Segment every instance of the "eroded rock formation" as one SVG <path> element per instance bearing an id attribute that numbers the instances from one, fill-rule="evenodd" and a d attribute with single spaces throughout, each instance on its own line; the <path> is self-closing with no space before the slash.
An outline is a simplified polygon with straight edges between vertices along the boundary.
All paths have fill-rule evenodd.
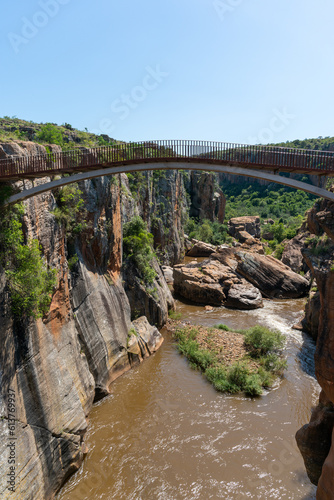
<path id="1" fill-rule="evenodd" d="M 219 306 L 223 305 L 239 309 L 255 309 L 263 306 L 262 297 L 260 291 L 239 276 L 229 267 L 216 260 L 211 259 L 198 263 L 194 262 L 187 265 L 179 265 L 174 267 L 174 289 L 176 293 L 194 302 L 214 306 Z"/>
<path id="2" fill-rule="evenodd" d="M 190 178 L 186 186 L 191 198 L 190 212 L 190 216 L 198 218 L 202 220 L 206 219 L 213 220 L 217 219 L 220 223 L 224 223 L 226 199 L 218 184 L 217 175 L 208 172 L 190 171 Z"/>
<path id="3" fill-rule="evenodd" d="M 16 483 L 15 498 L 40 500 L 51 499 L 69 475 L 79 467 L 86 452 L 84 438 L 87 427 L 87 417 L 94 401 L 109 393 L 110 383 L 157 349 L 163 340 L 160 334 L 144 317 L 132 323 L 130 305 L 122 283 L 122 222 L 125 202 L 134 210 L 135 202 L 127 197 L 123 185 L 126 180 L 120 176 L 115 179 L 106 177 L 80 184 L 85 210 L 86 228 L 69 241 L 64 229 L 57 221 L 53 212 L 57 201 L 51 191 L 25 201 L 26 212 L 23 223 L 25 238 L 38 238 L 48 265 L 57 270 L 57 283 L 48 314 L 39 320 L 18 318 L 12 315 L 9 290 L 3 269 L 0 269 L 0 369 L 1 384 L 0 405 L 0 495 L 2 499 L 12 498 L 12 493 L 7 489 L 8 455 L 8 391 L 15 391 Z M 10 154 L 45 153 L 44 146 L 19 142 L 13 145 L 1 145 L 0 155 Z M 78 258 L 70 270 L 68 263 L 69 252 Z M 165 290 L 166 285 L 163 276 L 159 275 L 160 282 L 155 285 Z M 31 180 L 16 184 L 18 188 L 31 185 Z M 34 182 L 48 182 L 47 177 Z"/>
<path id="4" fill-rule="evenodd" d="M 266 256 L 248 252 L 236 251 L 236 258 L 238 262 L 237 267 L 237 272 L 259 289 L 265 297 L 276 298 L 296 298 L 305 296 L 309 289 L 309 283 L 307 279 L 295 273 L 288 267 L 278 260 L 271 256 Z"/>
<path id="5" fill-rule="evenodd" d="M 325 232 L 332 242 L 320 243 L 314 250 L 310 249 L 303 250 L 303 256 L 315 279 L 318 288 L 320 304 L 319 317 L 314 324 L 318 323 L 317 342 L 315 358 L 315 366 L 317 379 L 322 389 L 318 407 L 314 410 L 310 423 L 297 432 L 297 442 L 304 459 L 306 468 L 311 481 L 318 485 L 317 500 L 327 500 L 333 498 L 333 488 L 334 466 L 333 456 L 334 444 L 332 437 L 334 425 L 333 413 L 334 403 L 334 353 L 333 349 L 334 327 L 334 291 L 333 252 L 334 235 L 333 231 L 334 225 L 334 203 L 323 200 L 316 203 L 313 209 L 309 211 L 306 228 L 312 235 L 321 236 Z"/>
<path id="6" fill-rule="evenodd" d="M 260 238 L 261 234 L 260 218 L 257 216 L 247 216 L 243 217 L 232 218 L 228 223 L 229 228 L 229 234 L 233 237 L 238 237 L 238 233 L 242 231 L 246 232 L 250 235 L 256 238 Z"/>

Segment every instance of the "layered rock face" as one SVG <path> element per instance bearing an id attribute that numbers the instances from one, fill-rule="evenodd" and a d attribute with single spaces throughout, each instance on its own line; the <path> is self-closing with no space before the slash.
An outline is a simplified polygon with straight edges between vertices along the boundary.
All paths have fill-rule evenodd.
<path id="1" fill-rule="evenodd" d="M 168 316 L 168 311 L 174 308 L 174 300 L 166 282 L 164 275 L 156 261 L 152 261 L 152 266 L 156 273 L 156 277 L 153 282 L 149 287 L 143 284 L 137 271 L 133 264 L 129 263 L 124 270 L 124 287 L 131 306 L 132 315 L 132 319 L 142 316 L 146 316 L 153 324 L 160 328 L 167 322 Z"/>
<path id="2" fill-rule="evenodd" d="M 191 171 L 189 182 L 185 184 L 190 195 L 191 202 L 190 209 L 190 216 L 202 220 L 206 219 L 213 220 L 217 219 L 220 223 L 224 223 L 226 201 L 225 197 L 218 184 L 216 175 L 208 172 Z"/>
<path id="3" fill-rule="evenodd" d="M 298 431 L 296 438 L 299 447 L 303 455 L 308 474 L 313 484 L 318 484 L 317 499 L 322 500 L 333 498 L 333 490 L 334 464 L 333 457 L 334 443 L 331 438 L 334 425 L 334 353 L 333 349 L 334 331 L 334 295 L 333 248 L 330 244 L 322 251 L 312 252 L 307 250 L 302 253 L 316 281 L 319 293 L 320 309 L 318 321 L 317 344 L 315 358 L 315 366 L 317 379 L 322 389 L 318 407 L 314 410 L 310 423 Z M 334 244 L 334 203 L 324 200 L 317 203 L 308 214 L 307 229 L 312 235 L 320 235 L 325 232 Z"/>
<path id="4" fill-rule="evenodd" d="M 67 261 L 69 246 L 64 230 L 57 222 L 52 210 L 56 207 L 55 197 L 49 192 L 25 201 L 26 214 L 22 223 L 26 238 L 38 238 L 47 263 L 57 270 L 57 284 L 48 313 L 43 319 L 33 320 L 13 317 L 10 305 L 10 296 L 3 269 L 0 269 L 0 368 L 1 385 L 0 404 L 0 496 L 5 499 L 13 498 L 41 500 L 51 499 L 69 475 L 80 466 L 85 452 L 84 437 L 87 427 L 87 416 L 94 401 L 109 393 L 109 386 L 114 379 L 140 362 L 159 347 L 162 341 L 160 333 L 144 317 L 131 324 L 130 305 L 122 283 L 122 225 L 123 203 L 129 203 L 121 186 L 121 177 L 116 180 L 107 177 L 80 184 L 86 212 L 87 228 L 71 242 L 71 253 L 77 253 L 78 262 L 70 269 Z M 8 422 L 8 395 L 15 393 L 15 432 L 16 442 L 15 497 L 7 488 L 9 427 Z M 19 143 L 13 146 L 4 145 L 0 151 L 18 154 L 46 152 L 43 147 L 34 144 L 31 151 L 29 144 Z M 27 188 L 31 181 L 23 181 Z M 47 182 L 48 178 L 34 181 Z M 161 285 L 166 286 L 161 275 Z"/>
<path id="5" fill-rule="evenodd" d="M 306 263 L 303 257 L 302 251 L 304 250 L 307 238 L 311 237 L 310 236 L 310 232 L 304 229 L 302 229 L 299 234 L 298 234 L 285 245 L 282 257 L 282 262 L 286 265 L 290 267 L 294 272 L 299 273 L 300 271 L 307 272 L 308 268 Z"/>
<path id="6" fill-rule="evenodd" d="M 296 298 L 304 296 L 308 293 L 309 287 L 309 282 L 303 277 L 293 272 L 290 268 L 271 256 L 260 255 L 253 253 L 248 253 L 239 251 L 235 253 L 238 263 L 237 270 L 244 278 L 260 289 L 264 296 L 272 298 Z"/>
<path id="7" fill-rule="evenodd" d="M 138 214 L 147 222 L 149 231 L 153 234 L 154 240 L 154 245 L 163 264 L 172 265 L 181 261 L 184 255 L 184 242 L 183 227 L 185 223 L 188 211 L 188 207 L 186 193 L 183 176 L 180 172 L 171 170 L 164 171 L 146 172 L 134 174 L 129 183 L 128 180 L 124 181 L 124 187 L 127 192 L 128 199 L 132 200 L 132 196 L 136 201 L 136 206 L 133 207 L 134 211 L 127 209 L 124 214 L 125 220 L 129 220 L 134 214 Z"/>

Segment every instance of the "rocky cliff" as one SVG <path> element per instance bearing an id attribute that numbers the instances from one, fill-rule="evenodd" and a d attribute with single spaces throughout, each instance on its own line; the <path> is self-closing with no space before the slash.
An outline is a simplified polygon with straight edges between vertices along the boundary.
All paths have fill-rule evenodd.
<path id="1" fill-rule="evenodd" d="M 318 484 L 317 500 L 333 499 L 333 490 L 334 464 L 333 460 L 334 450 L 334 442 L 332 436 L 334 425 L 334 353 L 333 349 L 334 327 L 334 269 L 333 265 L 334 251 L 334 203 L 327 201 L 321 201 L 316 203 L 314 207 L 308 214 L 307 229 L 311 234 L 306 247 L 303 251 L 304 258 L 318 287 L 318 297 L 312 301 L 321 303 L 315 306 L 319 313 L 314 312 L 312 321 L 313 329 L 318 325 L 316 354 L 315 359 L 316 375 L 322 391 L 318 405 L 313 411 L 310 423 L 299 430 L 296 436 L 298 445 L 303 455 L 308 474 L 313 484 Z"/>
<path id="2" fill-rule="evenodd" d="M 23 225 L 25 240 L 37 237 L 48 266 L 57 270 L 57 282 L 48 313 L 39 319 L 17 317 L 12 314 L 10 293 L 4 270 L 0 268 L 0 337 L 1 341 L 0 362 L 1 391 L 0 398 L 0 498 L 35 499 L 51 499 L 70 474 L 80 466 L 85 453 L 84 437 L 87 427 L 87 417 L 94 401 L 108 394 L 113 380 L 152 353 L 161 345 L 162 338 L 158 330 L 143 316 L 132 323 L 130 304 L 122 283 L 122 221 L 131 210 L 137 210 L 135 201 L 127 195 L 124 176 L 82 182 L 79 187 L 84 201 L 84 228 L 71 238 L 54 213 L 57 203 L 57 194 L 49 192 L 26 201 Z M 29 143 L 0 145 L 0 156 L 15 154 L 45 153 L 44 147 Z M 14 452 L 14 469 L 10 470 L 9 455 Z M 9 489 L 8 477 L 15 485 L 15 495 Z M 159 278 L 162 287 L 166 287 L 162 274 Z M 8 412 L 12 413 L 13 422 L 8 420 Z M 40 179 L 33 182 L 45 182 L 49 179 Z M 69 266 L 69 256 L 75 257 Z M 24 181 L 27 188 L 31 181 Z"/>

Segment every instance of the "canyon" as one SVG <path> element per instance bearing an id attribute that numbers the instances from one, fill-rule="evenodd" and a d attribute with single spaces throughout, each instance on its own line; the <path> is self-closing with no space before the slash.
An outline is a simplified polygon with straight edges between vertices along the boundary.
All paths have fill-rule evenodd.
<path id="1" fill-rule="evenodd" d="M 79 185 L 85 209 L 85 229 L 70 241 L 62 224 L 56 219 L 57 193 L 48 192 L 24 202 L 23 229 L 25 240 L 37 239 L 47 264 L 57 271 L 57 285 L 47 314 L 39 319 L 14 317 L 10 305 L 10 295 L 4 269 L 0 268 L 0 334 L 2 346 L 0 357 L 1 374 L 0 421 L 1 446 L 0 463 L 0 492 L 2 498 L 12 498 L 7 481 L 8 466 L 6 453 L 9 436 L 7 405 L 10 392 L 15 394 L 15 471 L 16 499 L 51 499 L 66 480 L 81 464 L 86 452 L 84 437 L 87 430 L 87 419 L 94 402 L 109 394 L 111 382 L 157 350 L 163 340 L 156 326 L 163 326 L 174 302 L 157 261 L 152 264 L 157 272 L 151 293 L 141 286 L 135 272 L 128 271 L 128 276 L 122 276 L 122 226 L 135 215 L 141 215 L 152 232 L 155 244 L 161 248 L 161 260 L 172 264 L 179 261 L 183 254 L 183 219 L 188 209 L 182 173 L 167 172 L 157 178 L 148 172 L 136 181 L 136 198 L 131 192 L 127 175 L 120 175 L 83 182 Z M 45 146 L 27 142 L 0 144 L 0 158 L 13 155 L 46 154 Z M 209 204 L 206 199 L 203 211 L 219 211 L 224 201 L 219 193 Z M 14 188 L 19 190 L 50 180 L 46 178 L 17 182 Z M 69 255 L 77 255 L 74 266 L 69 266 Z M 207 174 L 206 184 L 214 183 L 213 177 Z M 197 209 L 202 209 L 197 191 L 196 203 Z"/>
<path id="2" fill-rule="evenodd" d="M 231 221 L 231 230 L 237 239 L 234 248 L 208 248 L 207 244 L 190 242 L 184 234 L 184 227 L 188 214 L 204 219 L 224 221 L 225 198 L 212 173 L 146 172 L 132 178 L 123 174 L 82 182 L 79 186 L 85 210 L 85 228 L 71 240 L 54 214 L 58 204 L 57 193 L 48 192 L 24 202 L 23 229 L 25 240 L 37 239 L 47 264 L 57 272 L 57 283 L 49 310 L 43 318 L 17 318 L 11 311 L 9 290 L 4 269 L 0 268 L 0 336 L 3 348 L 0 353 L 1 380 L 0 417 L 1 452 L 0 457 L 0 491 L 2 499 L 11 498 L 6 475 L 8 471 L 7 454 L 8 435 L 7 405 L 10 392 L 15 392 L 16 472 L 16 499 L 52 499 L 73 472 L 79 468 L 87 452 L 85 441 L 89 416 L 94 403 L 110 394 L 111 384 L 121 375 L 140 364 L 161 346 L 163 338 L 159 330 L 167 321 L 169 311 L 175 308 L 174 300 L 160 266 L 174 266 L 174 289 L 182 296 L 196 302 L 249 310 L 263 307 L 263 298 L 296 298 L 305 296 L 310 288 L 309 280 L 316 284 L 318 290 L 312 292 L 308 302 L 302 328 L 317 338 L 315 361 L 317 378 L 322 390 L 317 408 L 313 411 L 311 421 L 297 433 L 297 440 L 310 480 L 318 486 L 317 499 L 322 500 L 332 498 L 334 470 L 334 445 L 331 440 L 334 424 L 334 369 L 332 349 L 334 310 L 333 256 L 334 238 L 334 203 L 319 200 L 308 213 L 306 221 L 296 237 L 286 244 L 281 262 L 264 254 L 254 221 Z M 134 266 L 123 262 L 123 225 L 139 214 L 151 232 L 158 257 L 152 263 L 156 276 L 150 287 L 145 286 Z M 0 159 L 11 155 L 46 154 L 45 147 L 34 143 L 18 141 L 0 145 Z M 325 233 L 329 242 L 323 252 L 313 252 L 308 240 L 314 237 L 322 238 Z M 186 250 L 190 255 L 209 258 L 203 263 L 181 264 Z M 19 190 L 51 179 L 19 180 L 14 186 Z M 78 260 L 72 265 L 69 261 L 75 254 Z M 57 151 L 59 147 L 50 145 L 51 150 Z M 310 272 L 308 279 L 301 275 Z"/>

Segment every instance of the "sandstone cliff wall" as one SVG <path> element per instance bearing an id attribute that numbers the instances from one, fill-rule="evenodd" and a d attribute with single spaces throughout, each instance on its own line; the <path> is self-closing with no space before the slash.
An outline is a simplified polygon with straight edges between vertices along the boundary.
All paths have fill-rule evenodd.
<path id="1" fill-rule="evenodd" d="M 122 283 L 122 222 L 125 204 L 134 205 L 130 200 L 124 200 L 121 177 L 116 180 L 105 178 L 80 183 L 86 212 L 87 228 L 71 241 L 71 252 L 77 254 L 79 260 L 70 271 L 68 264 L 69 246 L 65 232 L 52 213 L 57 204 L 54 195 L 49 192 L 25 202 L 26 213 L 23 223 L 25 238 L 38 238 L 44 255 L 49 265 L 57 270 L 57 283 L 48 314 L 42 319 L 35 320 L 13 317 L 10 305 L 10 296 L 3 269 L 0 269 L 0 375 L 1 383 L 0 410 L 0 497 L 6 499 L 34 500 L 51 499 L 70 474 L 80 466 L 85 452 L 84 438 L 87 427 L 87 417 L 94 401 L 109 393 L 109 385 L 114 379 L 140 362 L 159 347 L 162 341 L 161 334 L 142 317 L 132 324 L 130 305 Z M 8 392 L 15 392 L 15 486 L 15 493 L 9 492 L 7 483 L 9 430 L 8 421 Z M 44 153 L 45 149 L 41 146 L 22 143 L 0 147 L 0 154 Z M 47 182 L 48 178 L 34 181 Z M 30 180 L 20 184 L 30 185 Z"/>
<path id="2" fill-rule="evenodd" d="M 319 291 L 315 304 L 316 310 L 311 313 L 312 301 L 308 306 L 307 314 L 312 318 L 313 330 L 318 325 L 315 365 L 317 379 L 322 389 L 318 405 L 313 411 L 310 423 L 297 432 L 296 439 L 303 456 L 309 477 L 314 484 L 318 484 L 317 500 L 333 499 L 333 487 L 334 467 L 333 463 L 334 447 L 332 436 L 334 425 L 334 357 L 333 341 L 334 337 L 334 275 L 333 261 L 334 253 L 333 249 L 334 237 L 334 203 L 324 200 L 316 203 L 313 209 L 309 212 L 306 229 L 313 235 L 327 234 L 330 240 L 323 252 L 312 252 L 308 249 L 304 249 L 303 256 L 315 279 Z"/>

